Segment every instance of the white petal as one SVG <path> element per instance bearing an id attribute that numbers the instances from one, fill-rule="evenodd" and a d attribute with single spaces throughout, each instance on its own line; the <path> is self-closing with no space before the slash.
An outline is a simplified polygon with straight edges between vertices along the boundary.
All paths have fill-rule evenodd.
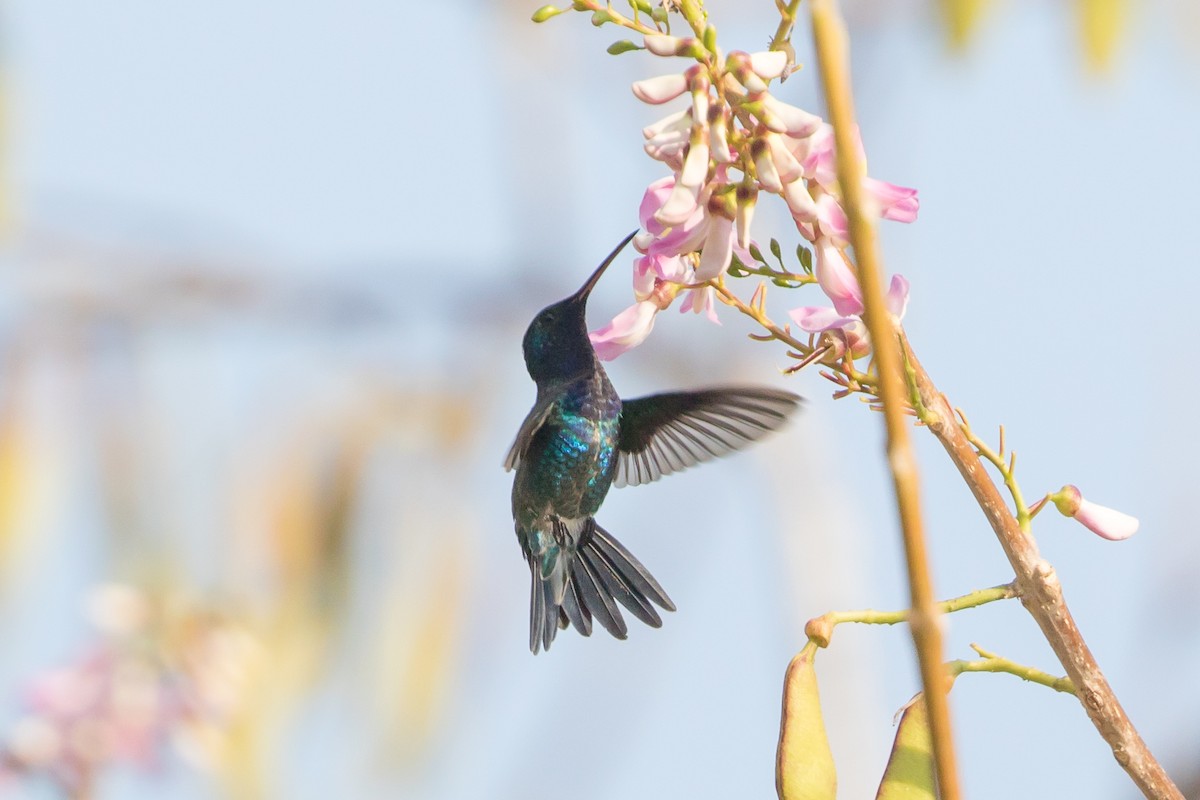
<path id="1" fill-rule="evenodd" d="M 667 102 L 681 95 L 688 88 L 686 76 L 681 73 L 673 73 L 635 82 L 631 85 L 633 92 L 641 101 L 651 104 L 659 104 Z"/>

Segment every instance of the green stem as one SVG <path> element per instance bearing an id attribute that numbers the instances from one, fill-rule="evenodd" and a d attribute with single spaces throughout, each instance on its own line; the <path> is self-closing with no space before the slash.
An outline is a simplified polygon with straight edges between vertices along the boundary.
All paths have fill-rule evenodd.
<path id="1" fill-rule="evenodd" d="M 812 641 L 816 641 L 822 647 L 828 646 L 834 627 L 842 623 L 852 623 L 886 625 L 893 625 L 908 621 L 911 613 L 909 609 L 890 611 L 879 611 L 871 609 L 848 611 L 832 611 L 809 621 L 806 626 L 806 633 Z M 937 604 L 939 611 L 948 614 L 998 601 L 1012 599 L 1018 595 L 1014 584 L 1010 583 L 977 590 L 964 595 L 943 601 Z"/>
<path id="2" fill-rule="evenodd" d="M 1012 674 L 1026 681 L 1043 685 L 1062 693 L 1075 694 L 1075 686 L 1067 676 L 1058 677 L 1042 671 L 995 655 L 976 644 L 970 646 L 983 658 L 979 660 L 954 660 L 946 664 L 948 672 L 954 677 L 966 672 L 987 672 Z"/>

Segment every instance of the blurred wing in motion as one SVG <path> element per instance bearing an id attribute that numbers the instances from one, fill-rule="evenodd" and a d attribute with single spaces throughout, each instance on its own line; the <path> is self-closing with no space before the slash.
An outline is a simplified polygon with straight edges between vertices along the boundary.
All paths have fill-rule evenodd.
<path id="1" fill-rule="evenodd" d="M 756 388 L 722 388 L 690 392 L 666 393 L 625 401 L 622 406 L 618 442 L 619 458 L 613 485 L 617 487 L 645 484 L 667 475 L 732 452 L 782 426 L 802 402 L 799 396 L 783 390 Z"/>

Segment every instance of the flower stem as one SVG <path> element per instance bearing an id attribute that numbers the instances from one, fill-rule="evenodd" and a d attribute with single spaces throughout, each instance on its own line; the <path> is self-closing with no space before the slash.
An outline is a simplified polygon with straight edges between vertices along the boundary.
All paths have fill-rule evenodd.
<path id="1" fill-rule="evenodd" d="M 950 674 L 955 677 L 965 672 L 987 672 L 1012 674 L 1026 681 L 1043 685 L 1060 692 L 1071 694 L 1075 694 L 1075 687 L 1069 677 L 1057 677 L 1036 669 L 998 656 L 973 643 L 971 647 L 983 658 L 979 660 L 956 660 L 948 662 L 946 666 Z"/>
<path id="2" fill-rule="evenodd" d="M 832 636 L 833 628 L 842 623 L 893 625 L 908 621 L 911 611 L 907 609 L 892 611 L 879 611 L 871 609 L 848 611 L 832 611 L 811 620 L 805 625 L 806 634 L 821 647 L 827 647 Z M 980 606 L 993 602 L 1010 599 L 1017 596 L 1015 584 L 1009 583 L 974 591 L 958 597 L 943 601 L 937 604 L 940 612 L 946 614 Z"/>
<path id="3" fill-rule="evenodd" d="M 944 670 L 942 634 L 929 566 L 920 508 L 918 475 L 906 418 L 905 386 L 895 324 L 887 313 L 882 286 L 882 272 L 873 220 L 864 212 L 863 169 L 853 137 L 855 121 L 849 74 L 845 26 L 832 0 L 813 0 L 811 7 L 814 37 L 823 89 L 835 135 L 838 179 L 843 195 L 864 301 L 864 319 L 870 334 L 878 370 L 879 394 L 886 423 L 888 461 L 892 472 L 905 547 L 912 607 L 909 622 L 918 656 L 933 745 L 936 774 L 942 800 L 958 800 L 960 793 Z"/>

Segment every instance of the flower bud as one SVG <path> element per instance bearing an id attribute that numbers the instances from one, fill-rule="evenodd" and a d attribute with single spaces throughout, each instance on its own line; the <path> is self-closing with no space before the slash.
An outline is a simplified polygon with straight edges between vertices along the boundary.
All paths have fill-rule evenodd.
<path id="1" fill-rule="evenodd" d="M 1119 511 L 1093 503 L 1083 498 L 1079 489 L 1073 485 L 1067 485 L 1049 498 L 1062 515 L 1073 518 L 1090 530 L 1103 538 L 1114 541 L 1126 539 L 1133 535 L 1139 527 L 1139 522 L 1136 518 Z"/>
<path id="2" fill-rule="evenodd" d="M 686 55 L 692 56 L 700 52 L 701 44 L 694 38 L 685 38 L 660 34 L 649 34 L 644 37 L 644 43 L 647 50 L 656 55 L 665 57 Z"/>

